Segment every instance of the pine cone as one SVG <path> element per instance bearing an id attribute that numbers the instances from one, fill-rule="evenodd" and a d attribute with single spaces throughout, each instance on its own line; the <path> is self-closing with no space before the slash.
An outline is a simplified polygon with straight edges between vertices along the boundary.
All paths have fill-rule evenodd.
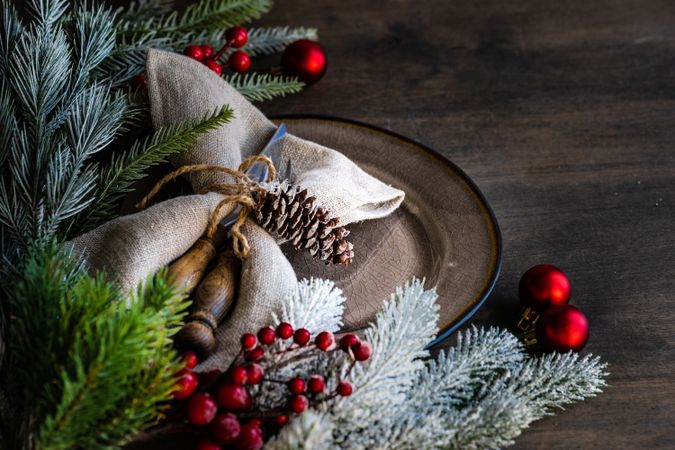
<path id="1" fill-rule="evenodd" d="M 290 185 L 285 181 L 281 183 L 271 183 L 266 185 L 267 190 L 256 193 L 255 198 L 257 204 L 255 214 L 257 222 L 266 230 L 292 242 L 296 249 L 307 249 L 313 257 L 317 258 L 327 263 L 350 264 L 354 258 L 353 244 L 344 239 L 350 232 L 344 228 L 338 226 L 339 219 L 330 216 L 329 212 L 324 208 L 317 206 L 315 197 L 308 197 L 307 190 L 295 185 Z"/>

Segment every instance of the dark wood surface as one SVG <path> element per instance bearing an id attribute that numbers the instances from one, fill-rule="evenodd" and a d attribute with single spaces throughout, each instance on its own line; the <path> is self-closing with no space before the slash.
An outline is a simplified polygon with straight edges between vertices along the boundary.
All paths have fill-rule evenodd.
<path id="1" fill-rule="evenodd" d="M 318 27 L 330 61 L 326 78 L 302 94 L 260 105 L 269 114 L 302 113 L 326 114 L 368 122 L 404 134 L 440 151 L 472 176 L 491 203 L 501 225 L 504 241 L 504 271 L 491 298 L 471 323 L 510 326 L 519 311 L 516 292 L 518 278 L 530 266 L 547 261 L 566 270 L 573 283 L 573 303 L 585 311 L 591 323 L 591 338 L 586 350 L 600 355 L 611 364 L 607 392 L 535 424 L 517 440 L 517 449 L 656 449 L 675 448 L 675 91 L 675 3 L 668 1 L 625 0 L 609 1 L 389 1 L 385 2 L 292 0 L 278 3 L 262 23 L 269 25 L 304 25 Z"/>

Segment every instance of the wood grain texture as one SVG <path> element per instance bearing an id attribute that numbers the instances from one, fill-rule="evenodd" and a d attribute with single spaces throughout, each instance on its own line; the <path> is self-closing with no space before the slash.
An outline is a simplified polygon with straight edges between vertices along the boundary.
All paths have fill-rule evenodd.
<path id="1" fill-rule="evenodd" d="M 588 351 L 602 355 L 610 364 L 610 385 L 604 394 L 537 423 L 516 441 L 516 449 L 675 449 L 675 129 L 675 4 L 664 0 L 568 1 L 534 0 L 454 2 L 291 0 L 278 3 L 262 24 L 317 26 L 328 55 L 328 73 L 321 82 L 299 95 L 260 105 L 266 114 L 311 113 L 346 117 L 385 127 L 435 148 L 465 170 L 478 184 L 496 212 L 504 236 L 505 265 L 494 294 L 472 322 L 477 324 L 513 326 L 518 313 L 517 284 L 520 275 L 533 264 L 549 262 L 563 267 L 573 281 L 573 303 L 586 311 L 592 327 Z"/>

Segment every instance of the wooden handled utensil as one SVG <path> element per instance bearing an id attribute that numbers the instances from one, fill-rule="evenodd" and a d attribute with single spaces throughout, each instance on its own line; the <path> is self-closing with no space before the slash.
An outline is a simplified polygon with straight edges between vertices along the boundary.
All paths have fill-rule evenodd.
<path id="1" fill-rule="evenodd" d="M 183 289 L 186 294 L 190 295 L 202 278 L 209 264 L 214 258 L 216 254 L 216 250 L 222 245 L 227 236 L 227 232 L 223 227 L 219 227 L 211 238 L 204 236 L 198 239 L 188 251 L 179 258 L 169 265 L 168 276 L 179 288 Z"/>
<path id="2" fill-rule="evenodd" d="M 193 301 L 191 313 L 185 324 L 177 334 L 175 340 L 178 347 L 193 350 L 203 356 L 209 355 L 215 348 L 215 330 L 231 307 L 236 298 L 241 267 L 241 263 L 231 248 L 227 248 L 218 254 L 216 265 L 203 279 L 199 284 L 193 296 Z"/>

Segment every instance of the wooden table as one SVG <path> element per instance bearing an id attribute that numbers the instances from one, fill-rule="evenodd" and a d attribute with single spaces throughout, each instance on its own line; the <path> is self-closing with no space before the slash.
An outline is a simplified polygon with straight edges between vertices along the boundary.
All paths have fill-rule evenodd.
<path id="1" fill-rule="evenodd" d="M 518 449 L 675 448 L 675 101 L 675 3 L 663 0 L 571 1 L 389 1 L 385 2 L 292 0 L 278 3 L 262 23 L 269 25 L 304 25 L 318 27 L 329 58 L 329 72 L 320 83 L 299 95 L 261 105 L 266 114 L 313 113 L 350 118 L 378 125 L 408 136 L 442 152 L 474 178 L 493 207 L 504 236 L 504 270 L 493 294 L 471 323 L 512 326 L 520 309 L 516 296 L 518 277 L 532 265 L 549 261 L 564 269 L 573 281 L 573 303 L 583 309 L 591 322 L 591 337 L 587 349 L 610 362 L 610 384 L 605 393 L 537 423 L 516 441 Z"/>

